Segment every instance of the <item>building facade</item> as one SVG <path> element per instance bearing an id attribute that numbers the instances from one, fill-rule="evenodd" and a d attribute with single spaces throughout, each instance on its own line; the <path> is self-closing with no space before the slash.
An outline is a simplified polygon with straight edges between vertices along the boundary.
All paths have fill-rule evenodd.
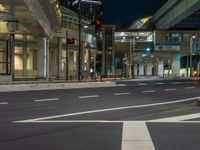
<path id="1" fill-rule="evenodd" d="M 79 19 L 77 13 L 59 5 L 58 1 L 51 1 L 35 0 L 24 2 L 26 1 L 10 1 L 0 0 L 1 8 L 2 8 L 0 18 L 1 16 L 0 29 L 0 81 L 21 80 L 29 80 L 46 79 L 51 80 L 58 79 L 77 80 L 78 78 L 77 67 L 79 63 L 78 53 L 79 37 L 79 32 L 78 28 L 79 24 Z M 85 26 L 81 30 L 81 67 L 82 76 L 87 76 L 90 74 L 91 62 L 91 58 L 95 59 L 93 56 L 96 49 L 96 39 L 94 35 L 94 27 L 89 27 L 92 20 L 82 17 L 81 25 Z M 70 45 L 69 40 L 70 40 L 74 40 Z M 21 14 L 28 14 L 25 16 Z M 19 9 L 23 7 L 23 10 Z"/>

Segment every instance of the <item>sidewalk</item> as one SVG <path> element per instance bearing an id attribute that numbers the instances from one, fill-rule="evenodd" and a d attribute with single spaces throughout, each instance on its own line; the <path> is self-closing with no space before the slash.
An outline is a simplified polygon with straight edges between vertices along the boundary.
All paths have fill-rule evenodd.
<path id="1" fill-rule="evenodd" d="M 108 87 L 112 87 L 116 86 L 116 82 L 112 81 L 98 82 L 67 82 L 55 81 L 51 82 L 39 81 L 15 81 L 11 82 L 0 82 L 0 92 L 4 92 L 21 91 L 26 91 L 43 90 L 48 90 L 65 89 L 70 89 L 87 88 L 91 88 Z"/>

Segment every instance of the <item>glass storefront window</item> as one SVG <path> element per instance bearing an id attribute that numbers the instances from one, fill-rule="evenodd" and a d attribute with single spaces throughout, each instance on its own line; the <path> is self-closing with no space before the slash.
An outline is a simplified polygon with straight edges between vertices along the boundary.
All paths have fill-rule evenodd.
<path id="1" fill-rule="evenodd" d="M 7 53 L 6 53 L 2 51 L 0 51 L 0 62 L 3 63 L 7 61 L 6 59 L 7 57 Z"/>
<path id="2" fill-rule="evenodd" d="M 1 74 L 6 74 L 7 72 L 7 65 L 4 63 L 0 63 Z"/>
<path id="3" fill-rule="evenodd" d="M 183 34 L 183 40 L 189 42 L 187 41 L 191 41 L 190 40 L 191 35 L 189 34 Z"/>
<path id="4" fill-rule="evenodd" d="M 0 41 L 0 74 L 3 75 L 9 75 L 10 73 L 10 56 L 9 58 L 10 54 L 8 48 L 8 41 L 4 40 L 6 41 Z"/>
<path id="5" fill-rule="evenodd" d="M 182 37 L 180 33 L 172 33 L 171 36 L 173 42 L 181 42 L 182 41 Z"/>

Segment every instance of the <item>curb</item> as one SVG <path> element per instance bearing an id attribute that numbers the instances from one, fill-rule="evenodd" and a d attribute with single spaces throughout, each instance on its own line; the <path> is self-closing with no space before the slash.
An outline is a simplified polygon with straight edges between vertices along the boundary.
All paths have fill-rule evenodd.
<path id="1" fill-rule="evenodd" d="M 108 82 L 97 82 L 79 83 L 54 83 L 32 84 L 26 84 L 8 85 L 0 85 L 0 92 L 6 92 L 23 91 L 29 91 L 46 90 L 50 90 L 67 89 L 75 89 L 88 88 L 92 88 L 109 87 L 114 87 L 116 86 L 116 82 L 112 82 L 110 81 Z"/>

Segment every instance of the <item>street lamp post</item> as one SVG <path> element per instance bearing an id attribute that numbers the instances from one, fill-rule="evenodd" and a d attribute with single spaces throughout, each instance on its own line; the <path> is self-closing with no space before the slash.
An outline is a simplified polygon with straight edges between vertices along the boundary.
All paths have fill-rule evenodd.
<path id="1" fill-rule="evenodd" d="M 79 27 L 79 41 L 78 56 L 78 79 L 80 82 L 81 78 L 81 44 L 82 46 L 81 37 L 81 0 L 79 0 L 78 3 L 78 11 L 79 25 L 78 23 Z"/>
<path id="2" fill-rule="evenodd" d="M 134 77 L 134 62 L 133 64 L 134 60 L 134 57 L 133 59 L 134 55 L 133 53 L 134 53 L 135 39 L 135 37 L 132 37 L 130 40 L 130 57 L 129 70 L 129 76 L 130 80 L 132 77 L 132 73 Z"/>

